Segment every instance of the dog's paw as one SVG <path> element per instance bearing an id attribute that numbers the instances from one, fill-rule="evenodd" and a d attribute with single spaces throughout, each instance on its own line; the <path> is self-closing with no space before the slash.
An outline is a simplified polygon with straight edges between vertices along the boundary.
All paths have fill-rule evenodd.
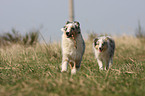
<path id="1" fill-rule="evenodd" d="M 71 74 L 74 75 L 76 74 L 76 69 L 75 68 L 71 70 Z"/>
<path id="2" fill-rule="evenodd" d="M 62 73 L 67 72 L 67 70 L 61 70 Z"/>
<path id="3" fill-rule="evenodd" d="M 99 70 L 103 70 L 102 66 L 101 68 L 100 66 Z"/>
<path id="4" fill-rule="evenodd" d="M 62 67 L 61 73 L 62 72 L 66 72 L 67 70 L 67 63 L 63 63 L 61 67 Z"/>

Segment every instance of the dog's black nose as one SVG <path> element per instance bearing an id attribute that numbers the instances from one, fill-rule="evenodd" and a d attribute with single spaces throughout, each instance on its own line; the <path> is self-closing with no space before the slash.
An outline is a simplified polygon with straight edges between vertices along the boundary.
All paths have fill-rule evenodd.
<path id="1" fill-rule="evenodd" d="M 99 47 L 99 50 L 102 51 L 102 49 L 103 48 Z"/>
<path id="2" fill-rule="evenodd" d="M 67 37 L 69 34 L 69 32 L 66 32 Z"/>

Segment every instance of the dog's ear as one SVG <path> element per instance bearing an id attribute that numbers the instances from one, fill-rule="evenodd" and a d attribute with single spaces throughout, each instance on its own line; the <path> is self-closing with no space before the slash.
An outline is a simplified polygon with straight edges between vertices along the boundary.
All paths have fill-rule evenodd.
<path id="1" fill-rule="evenodd" d="M 98 40 L 98 38 L 93 39 L 94 42 L 97 42 Z"/>
<path id="2" fill-rule="evenodd" d="M 78 28 L 80 27 L 80 23 L 76 21 L 74 21 L 74 22 Z"/>
<path id="3" fill-rule="evenodd" d="M 66 27 L 65 25 L 62 29 L 61 27 L 61 31 L 64 32 L 65 32 L 65 27 Z"/>
<path id="4" fill-rule="evenodd" d="M 65 31 L 64 28 L 61 28 L 61 31 L 64 32 Z"/>
<path id="5" fill-rule="evenodd" d="M 61 31 L 64 32 L 65 32 L 66 24 L 62 29 L 61 27 Z"/>
<path id="6" fill-rule="evenodd" d="M 70 21 L 68 21 L 67 20 L 66 25 L 70 23 Z"/>
<path id="7" fill-rule="evenodd" d="M 114 43 L 114 41 L 111 37 L 107 36 L 105 40 L 111 43 Z"/>
<path id="8" fill-rule="evenodd" d="M 108 35 L 105 39 L 105 41 L 108 41 L 109 39 Z"/>
<path id="9" fill-rule="evenodd" d="M 100 39 L 96 38 L 93 40 L 94 46 L 98 45 L 95 43 Z"/>
<path id="10" fill-rule="evenodd" d="M 109 41 L 112 40 L 111 37 L 107 36 L 105 39 L 105 41 Z"/>

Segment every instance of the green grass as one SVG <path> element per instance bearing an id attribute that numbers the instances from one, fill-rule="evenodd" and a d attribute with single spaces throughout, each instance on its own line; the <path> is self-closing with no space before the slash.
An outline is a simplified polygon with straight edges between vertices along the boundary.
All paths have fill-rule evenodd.
<path id="1" fill-rule="evenodd" d="M 24 47 L 21 45 L 15 45 L 0 49 L 0 96 L 22 96 L 20 95 L 28 96 L 144 96 L 145 94 L 145 44 L 140 42 L 137 38 L 129 37 L 120 37 L 115 39 L 116 45 L 116 49 L 114 59 L 114 63 L 110 70 L 106 71 L 102 71 L 98 70 L 98 66 L 93 54 L 92 47 L 92 41 L 86 41 L 86 50 L 83 59 L 80 71 L 75 75 L 72 76 L 69 67 L 67 68 L 69 69 L 67 73 L 60 73 L 61 60 L 62 56 L 61 55 L 61 44 L 59 43 L 49 44 L 47 47 L 43 44 L 39 44 L 35 47 Z"/>

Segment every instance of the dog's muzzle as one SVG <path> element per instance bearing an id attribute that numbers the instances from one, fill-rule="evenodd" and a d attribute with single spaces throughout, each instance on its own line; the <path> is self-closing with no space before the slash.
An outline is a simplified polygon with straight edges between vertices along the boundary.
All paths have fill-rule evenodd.
<path id="1" fill-rule="evenodd" d="M 99 47 L 99 52 L 102 52 L 103 50 L 103 48 Z"/>
<path id="2" fill-rule="evenodd" d="M 67 38 L 69 38 L 73 36 L 69 33 L 71 32 L 66 32 L 66 34 Z"/>

